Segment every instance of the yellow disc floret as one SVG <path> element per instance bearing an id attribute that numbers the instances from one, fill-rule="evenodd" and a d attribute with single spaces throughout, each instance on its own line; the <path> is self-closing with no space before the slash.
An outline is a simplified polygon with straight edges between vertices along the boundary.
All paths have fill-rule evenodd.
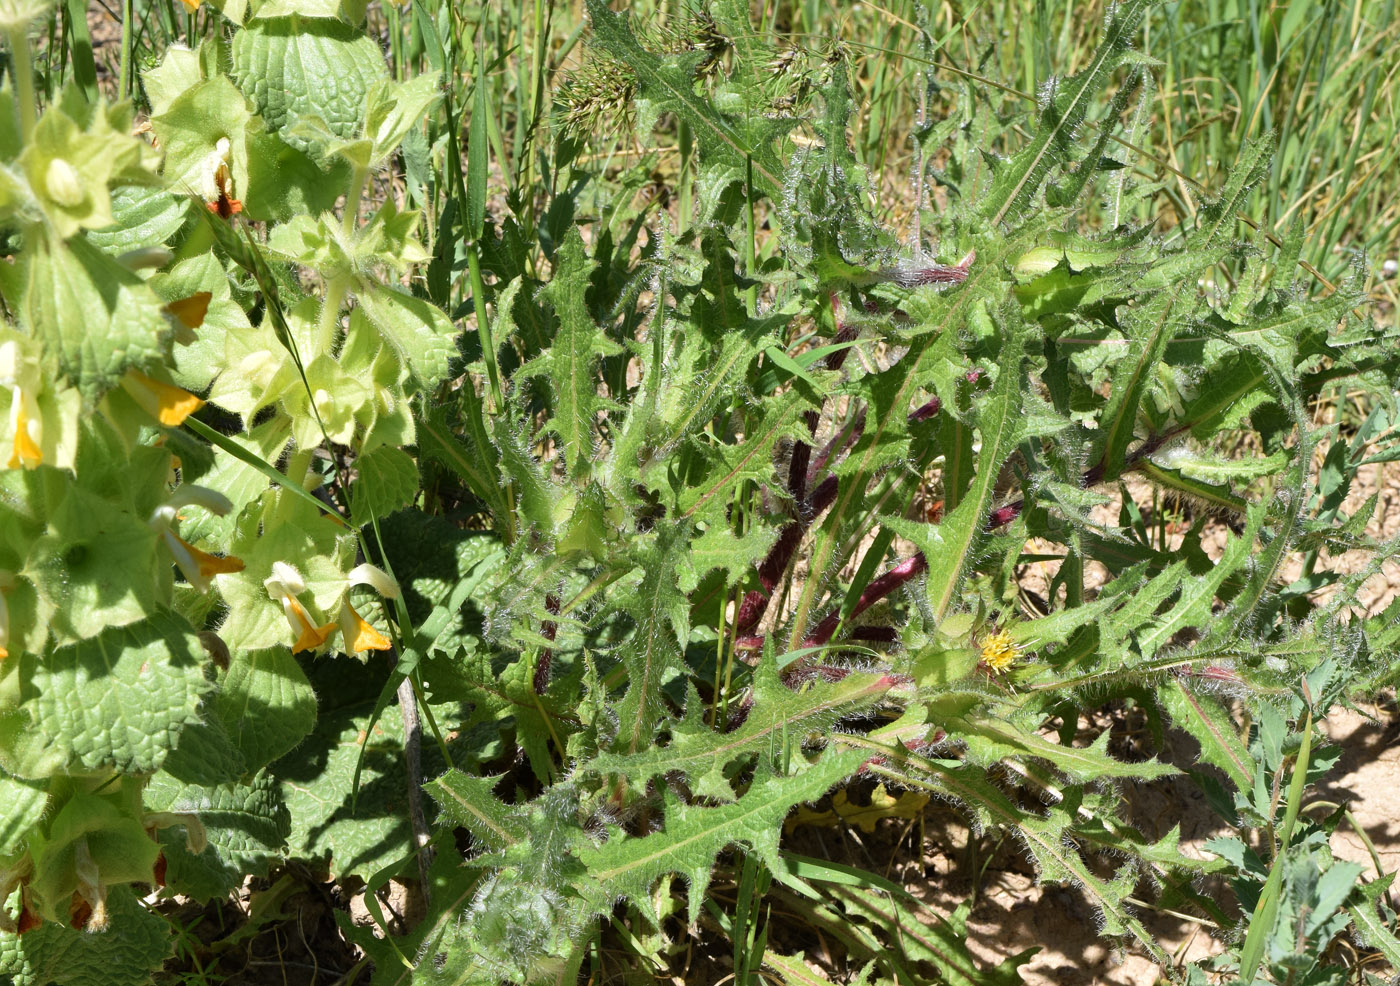
<path id="1" fill-rule="evenodd" d="M 1021 652 L 1008 631 L 1003 629 L 984 640 L 981 650 L 981 664 L 994 673 L 1003 673 L 1011 667 L 1020 656 Z"/>

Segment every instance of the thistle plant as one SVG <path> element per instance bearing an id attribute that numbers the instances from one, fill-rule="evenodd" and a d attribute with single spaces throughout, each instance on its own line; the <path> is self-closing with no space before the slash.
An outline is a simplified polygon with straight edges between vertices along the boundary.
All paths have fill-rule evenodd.
<path id="1" fill-rule="evenodd" d="M 1139 914 L 1144 905 L 1209 916 L 1231 945 L 1211 972 L 1337 982 L 1326 943 L 1341 932 L 1400 959 L 1384 888 L 1325 850 L 1330 826 L 1302 801 L 1329 761 L 1313 742 L 1316 721 L 1354 688 L 1390 683 L 1397 612 L 1355 617 L 1347 600 L 1396 550 L 1364 534 L 1373 506 L 1342 513 L 1356 470 L 1388 449 L 1396 357 L 1349 282 L 1318 292 L 1301 266 L 1302 225 L 1273 241 L 1236 218 L 1269 167 L 1271 137 L 1249 143 L 1190 222 L 1162 238 L 1136 146 L 1155 67 L 1132 46 L 1153 4 L 1132 0 L 1111 7 L 1099 46 L 1076 74 L 1046 80 L 1032 115 L 1011 112 L 975 78 L 939 78 L 918 144 L 923 241 L 907 245 L 871 211 L 873 180 L 847 143 L 853 112 L 846 50 L 771 44 L 742 3 L 720 0 L 645 31 L 600 0 L 588 0 L 588 52 L 517 173 L 549 163 L 549 185 L 489 203 L 487 174 L 506 169 L 488 110 L 489 63 L 453 15 L 409 14 L 430 61 L 471 70 L 392 78 L 354 3 L 224 5 L 231 42 L 170 49 L 141 79 L 158 148 L 135 134 L 131 104 L 89 103 L 73 88 L 43 107 L 22 82 L 1 92 L 0 202 L 16 253 L 0 274 L 0 428 L 0 783 L 6 794 L 0 972 L 31 983 L 70 980 L 75 962 L 146 982 L 169 953 L 170 929 L 137 890 L 209 901 L 291 857 L 364 882 L 376 929 L 344 927 L 383 982 L 449 984 L 602 980 L 619 948 L 656 971 L 688 936 L 727 936 L 737 976 L 813 981 L 803 957 L 768 942 L 764 901 L 781 901 L 878 982 L 1014 983 L 1024 955 L 986 964 L 967 950 L 963 909 L 939 916 L 878 875 L 795 854 L 781 839 L 789 813 L 854 780 L 955 803 L 979 830 L 1007 832 L 1046 881 L 1072 886 L 1100 912 L 1103 932 L 1171 965 Z M 1119 793 L 1181 769 L 1078 734 L 1082 711 L 1129 702 L 1201 739 L 1197 777 L 1234 831 L 1198 860 L 1180 852 L 1178 831 L 1141 831 Z M 582 152 L 594 131 L 627 130 L 643 146 L 675 127 L 686 205 L 656 222 L 632 200 L 641 172 L 602 176 Z M 1334 387 L 1361 385 L 1377 406 L 1356 432 L 1315 425 L 1314 408 Z M 391 932 L 373 894 L 390 878 L 420 878 L 427 918 Z M 1197 889 L 1213 872 L 1233 878 L 1240 919 Z M 384 179 L 400 162 L 431 223 Z M 1327 553 L 1367 551 L 1362 572 L 1329 573 Z M 1168 499 L 1192 509 L 1171 534 L 1150 506 Z M 711 891 L 734 884 L 732 911 Z"/>
<path id="2" fill-rule="evenodd" d="M 727 72 L 702 71 L 703 55 L 648 45 L 621 14 L 590 4 L 596 63 L 627 80 L 628 117 L 644 130 L 668 113 L 695 135 L 699 158 L 697 215 L 632 261 L 609 225 L 559 243 L 547 285 L 532 286 L 519 257 L 485 260 L 501 284 L 489 343 L 521 361 L 509 415 L 475 428 L 443 408 L 428 453 L 473 489 L 462 508 L 492 514 L 494 488 L 517 490 L 519 536 L 474 603 L 485 635 L 450 638 L 477 658 L 431 655 L 429 680 L 473 668 L 453 689 L 514 734 L 535 779 L 503 806 L 504 782 L 455 769 L 428 786 L 449 824 L 471 832 L 474 850 L 440 856 L 435 898 L 455 902 L 408 940 L 428 981 L 570 980 L 598 919 L 622 902 L 644 927 L 662 929 L 680 876 L 692 928 L 725 848 L 736 843 L 810 919 L 869 920 L 872 904 L 846 898 L 781 851 L 776 820 L 841 777 L 864 775 L 958 803 L 978 825 L 1011 831 L 1045 880 L 1074 884 L 1100 912 L 1104 931 L 1171 965 L 1129 901 L 1146 886 L 1168 906 L 1204 906 L 1194 884 L 1227 862 L 1183 857 L 1174 830 L 1150 839 L 1124 818 L 1113 787 L 1164 777 L 1178 768 L 1075 743 L 1078 710 L 1131 696 L 1202 738 L 1201 758 L 1249 790 L 1240 729 L 1217 683 L 1277 716 L 1321 715 L 1387 624 L 1310 602 L 1317 584 L 1280 584 L 1286 558 L 1339 536 L 1354 544 L 1366 516 L 1338 516 L 1340 479 L 1321 495 L 1309 468 L 1319 436 L 1305 412 L 1331 382 L 1354 375 L 1384 389 L 1395 364 L 1348 290 L 1311 302 L 1296 264 L 1301 232 L 1276 247 L 1240 236 L 1235 213 L 1268 164 L 1268 137 L 1246 148 L 1217 195 L 1174 243 L 1157 240 L 1146 222 L 1156 187 L 1127 178 L 1115 139 L 1148 71 L 1130 45 L 1149 4 L 1118 4 L 1095 55 L 1078 74 L 1046 83 L 1028 139 L 1020 139 L 975 84 L 949 83 L 946 116 L 919 136 L 950 206 L 924 223 L 938 238 L 931 257 L 912 260 L 867 212 L 864 179 L 845 142 L 849 98 L 839 54 L 804 96 L 779 113 L 758 64 L 782 63 L 782 53 L 760 50 L 742 9 L 714 4 L 714 29 L 738 46 Z M 981 969 L 960 944 L 956 921 L 926 918 L 938 947 L 901 945 L 893 918 L 841 944 L 892 981 L 1013 981 L 1011 967 Z M 1196 504 L 1195 520 L 1177 540 L 1151 539 L 1138 503 L 1148 492 Z M 1017 575 L 1032 540 L 1058 563 L 1046 596 L 1027 606 Z M 497 904 L 519 917 L 548 912 L 557 935 L 496 943 Z M 759 264 L 750 243 L 760 207 L 782 247 Z M 1229 295 L 1206 295 L 1199 282 L 1214 270 L 1233 271 Z M 1221 522 L 1231 531 L 1222 555 L 1207 556 L 1202 535 Z M 918 509 L 921 488 L 943 501 L 936 524 Z M 1390 949 L 1390 930 L 1370 920 L 1360 935 Z M 1259 448 L 1254 458 L 1226 458 L 1226 438 Z M 799 153 L 780 153 L 785 135 L 810 127 Z M 1096 591 L 1086 576 L 1095 564 L 1111 579 Z M 1108 877 L 1093 857 L 1116 859 Z"/>

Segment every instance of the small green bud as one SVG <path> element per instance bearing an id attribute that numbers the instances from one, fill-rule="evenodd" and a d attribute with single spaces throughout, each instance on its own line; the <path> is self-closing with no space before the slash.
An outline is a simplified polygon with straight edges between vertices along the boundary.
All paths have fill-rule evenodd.
<path id="1" fill-rule="evenodd" d="M 1047 273 L 1056 267 L 1064 255 L 1064 251 L 1057 247 L 1042 246 L 1034 248 L 1021 256 L 1017 261 L 1014 267 L 1015 274 L 1035 276 Z"/>
<path id="2" fill-rule="evenodd" d="M 82 181 L 76 169 L 64 158 L 54 158 L 49 162 L 45 175 L 45 183 L 48 197 L 58 205 L 67 208 L 73 208 L 80 205 L 85 197 Z"/>

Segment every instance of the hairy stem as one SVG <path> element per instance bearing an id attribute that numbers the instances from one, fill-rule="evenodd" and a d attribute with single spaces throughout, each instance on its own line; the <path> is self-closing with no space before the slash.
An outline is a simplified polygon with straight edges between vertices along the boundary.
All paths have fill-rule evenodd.
<path id="1" fill-rule="evenodd" d="M 21 141 L 22 146 L 28 146 L 37 121 L 36 99 L 33 82 L 33 70 L 28 47 L 27 25 L 13 27 L 6 32 L 11 54 L 11 69 L 16 89 L 15 95 Z"/>
<path id="2" fill-rule="evenodd" d="M 861 595 L 850 615 L 855 617 L 928 569 L 928 562 L 922 553 L 918 553 L 900 562 L 889 571 L 873 580 Z M 841 616 L 839 608 L 823 618 L 805 641 L 805 646 L 820 646 L 828 643 L 841 623 Z"/>

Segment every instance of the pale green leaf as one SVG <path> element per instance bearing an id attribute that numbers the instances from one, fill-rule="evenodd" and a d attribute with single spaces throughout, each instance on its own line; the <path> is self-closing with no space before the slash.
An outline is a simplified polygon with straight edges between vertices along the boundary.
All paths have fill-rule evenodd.
<path id="1" fill-rule="evenodd" d="M 12 856 L 22 849 L 29 828 L 41 820 L 45 812 L 48 795 L 44 785 L 0 773 L 0 803 L 6 807 L 0 818 L 0 859 Z"/>
<path id="2" fill-rule="evenodd" d="M 1255 766 L 1254 759 L 1241 739 L 1238 728 L 1228 713 L 1213 696 L 1198 693 L 1179 682 L 1171 682 L 1158 691 L 1164 706 L 1178 727 L 1194 736 L 1200 742 L 1202 759 L 1223 770 L 1240 791 L 1247 791 L 1251 788 Z"/>
<path id="3" fill-rule="evenodd" d="M 708 724 L 703 720 L 709 708 L 692 689 L 683 719 L 670 724 L 670 742 L 631 754 L 604 753 L 581 766 L 591 773 L 626 776 L 635 787 L 642 790 L 651 779 L 675 773 L 687 776 L 697 796 L 725 801 L 734 801 L 734 793 L 727 769 L 736 759 L 758 755 L 780 763 L 810 734 L 824 734 L 841 718 L 879 700 L 894 684 L 888 676 L 854 673 L 833 684 L 819 681 L 797 692 L 780 683 L 775 662 L 764 661 L 755 674 L 754 693 L 741 725 L 729 732 Z"/>
<path id="4" fill-rule="evenodd" d="M 609 908 L 618 897 L 641 902 L 658 879 L 667 874 L 678 873 L 688 882 L 689 914 L 697 916 L 710 882 L 714 861 L 719 852 L 735 842 L 747 846 L 780 880 L 785 870 L 777 854 L 777 843 L 782 821 L 793 806 L 818 799 L 857 768 L 866 756 L 859 750 L 828 750 L 815 765 L 807 766 L 791 777 L 761 770 L 744 796 L 732 803 L 720 805 L 686 805 L 667 790 L 662 828 L 640 838 L 627 836 L 622 830 L 613 826 L 605 843 L 580 849 L 578 856 L 587 869 L 588 896 L 600 910 Z"/>
<path id="5" fill-rule="evenodd" d="M 476 777 L 455 769 L 424 785 L 438 803 L 445 819 L 454 825 L 468 829 L 481 844 L 493 850 L 502 850 L 527 837 L 528 831 L 517 811 L 504 804 L 492 791 L 500 784 L 500 777 Z"/>
<path id="6" fill-rule="evenodd" d="M 979 398 L 975 420 L 981 443 L 975 480 L 962 501 L 936 525 L 902 521 L 892 524 L 896 531 L 918 544 L 929 564 L 926 593 L 935 619 L 942 620 L 952 609 L 968 566 L 975 556 L 975 547 L 981 537 L 992 505 L 996 481 L 1004 463 L 1019 440 L 1024 419 L 1021 412 L 1023 343 L 1014 332 L 1008 332 L 999 360 L 999 372 L 992 390 Z"/>
<path id="7" fill-rule="evenodd" d="M 107 897 L 108 931 L 93 934 L 51 921 L 21 936 L 0 933 L 0 975 L 11 977 L 17 986 L 146 986 L 173 950 L 169 922 L 141 904 L 135 892 L 126 886 L 112 887 Z"/>
<path id="8" fill-rule="evenodd" d="M 254 771 L 289 751 L 309 733 L 315 723 L 316 699 L 310 684 L 296 659 L 285 646 L 253 651 L 241 649 L 233 653 L 213 708 L 245 764 L 245 770 Z"/>
<path id="9" fill-rule="evenodd" d="M 621 347 L 608 338 L 592 319 L 585 302 L 591 275 L 597 265 L 587 254 L 578 228 L 574 227 L 556 252 L 554 275 L 543 293 L 552 305 L 559 324 L 549 351 L 525 370 L 526 375 L 547 371 L 553 386 L 553 413 L 544 427 L 558 437 L 571 474 L 577 478 L 586 471 L 594 455 L 595 445 L 594 431 L 599 413 L 612 405 L 600 396 L 594 368 L 600 358 L 621 352 Z"/>
<path id="10" fill-rule="evenodd" d="M 682 672 L 683 646 L 689 635 L 689 604 L 678 584 L 678 562 L 689 544 L 689 524 L 669 524 L 658 532 L 657 539 L 637 552 L 635 575 L 620 589 L 618 606 L 632 619 L 635 628 L 621 651 L 621 659 L 627 670 L 628 688 L 617 707 L 618 733 L 612 747 L 617 753 L 632 754 L 649 747 L 654 739 L 654 728 L 663 711 L 662 688 L 671 677 Z"/>
<path id="11" fill-rule="evenodd" d="M 359 475 L 351 489 L 351 513 L 356 523 L 362 525 L 370 522 L 371 518 L 381 518 L 411 504 L 418 492 L 419 478 L 417 465 L 407 453 L 396 447 L 384 445 L 375 448 L 357 458 Z"/>
<path id="12" fill-rule="evenodd" d="M 179 824 L 164 828 L 160 834 L 166 866 L 166 882 L 172 891 L 204 901 L 240 888 L 249 875 L 266 876 L 270 864 L 281 857 L 290 828 L 290 819 L 279 785 L 264 771 L 249 780 L 209 786 L 182 784 L 163 771 L 153 777 L 144 798 L 148 810 L 194 816 L 202 827 L 208 845 L 197 855 L 187 847 L 187 825 Z"/>
<path id="13" fill-rule="evenodd" d="M 64 242 L 45 237 L 30 258 L 28 287 L 24 297 L 23 312 L 31 333 L 44 343 L 44 362 L 51 371 L 66 378 L 91 403 L 116 385 L 127 369 L 147 367 L 159 359 L 168 346 L 173 331 L 162 313 L 163 304 L 143 280 L 80 236 Z"/>
<path id="14" fill-rule="evenodd" d="M 428 391 L 448 375 L 451 360 L 456 354 L 455 340 L 459 332 L 446 315 L 428 302 L 391 287 L 375 284 L 364 284 L 356 295 L 368 319 L 407 368 L 417 386 Z"/>
<path id="15" fill-rule="evenodd" d="M 341 140 L 355 137 L 361 125 L 366 97 L 371 84 L 388 80 L 388 71 L 381 49 L 366 34 L 338 20 L 278 18 L 257 21 L 236 33 L 232 41 L 233 79 L 253 101 L 271 133 L 285 130 L 300 116 L 318 116 Z M 292 136 L 286 141 L 299 151 L 315 153 L 315 147 Z"/>
<path id="16" fill-rule="evenodd" d="M 136 773 L 158 770 L 186 725 L 197 722 L 201 700 L 209 686 L 203 672 L 204 654 L 196 636 L 180 618 L 158 611 L 147 619 L 56 650 L 42 658 L 27 653 L 20 656 L 22 680 L 26 682 L 17 704 L 0 713 L 0 758 L 5 769 L 20 776 L 41 777 L 67 771 L 115 769 Z"/>

